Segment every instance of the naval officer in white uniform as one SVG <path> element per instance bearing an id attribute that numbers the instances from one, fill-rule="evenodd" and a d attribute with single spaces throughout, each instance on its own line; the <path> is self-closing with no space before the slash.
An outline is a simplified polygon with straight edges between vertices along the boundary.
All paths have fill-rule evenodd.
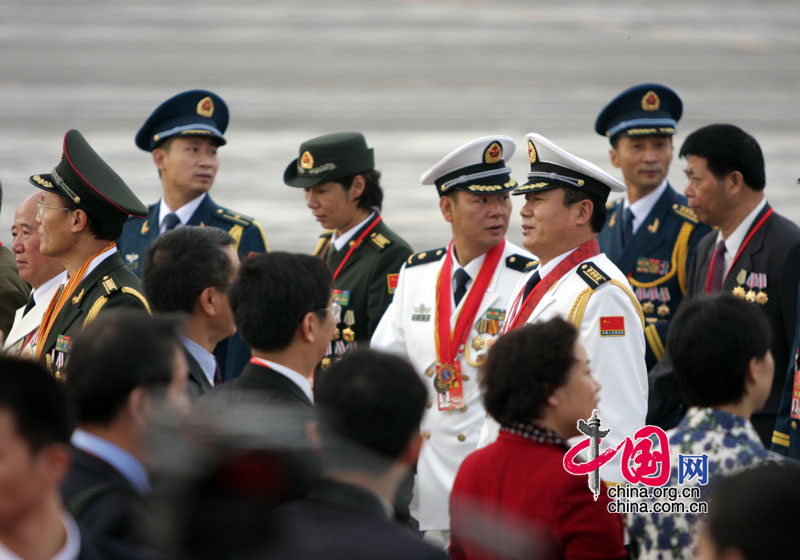
<path id="1" fill-rule="evenodd" d="M 418 462 L 417 494 L 419 501 L 418 522 L 422 531 L 439 535 L 445 544 L 449 539 L 449 496 L 456 473 L 463 459 L 475 449 L 485 414 L 477 382 L 477 372 L 488 348 L 499 333 L 506 316 L 506 302 L 533 256 L 505 239 L 512 206 L 509 194 L 517 185 L 507 164 L 515 149 L 514 140 L 505 136 L 490 136 L 470 142 L 445 157 L 423 175 L 422 184 L 435 184 L 443 217 L 451 225 L 453 238 L 447 246 L 412 255 L 403 266 L 393 301 L 382 318 L 371 340 L 371 347 L 401 355 L 411 362 L 426 384 L 429 394 L 428 409 L 421 426 L 425 439 Z"/>
<path id="2" fill-rule="evenodd" d="M 579 331 L 579 339 L 587 350 L 592 374 L 601 384 L 599 411 L 603 429 L 611 428 L 600 450 L 616 445 L 645 425 L 648 389 L 642 311 L 624 274 L 598 249 L 597 237 L 606 221 L 606 202 L 610 192 L 624 192 L 626 187 L 593 164 L 567 152 L 540 135 L 531 132 L 526 138 L 531 168 L 527 182 L 514 192 L 525 196 L 525 204 L 520 212 L 523 222 L 523 245 L 540 259 L 540 263 L 531 266 L 517 286 L 509 302 L 504 331 L 558 315 L 573 323 Z M 601 477 L 608 481 L 621 482 L 620 453 L 601 470 Z M 496 425 L 488 421 L 480 444 L 496 438 Z"/>

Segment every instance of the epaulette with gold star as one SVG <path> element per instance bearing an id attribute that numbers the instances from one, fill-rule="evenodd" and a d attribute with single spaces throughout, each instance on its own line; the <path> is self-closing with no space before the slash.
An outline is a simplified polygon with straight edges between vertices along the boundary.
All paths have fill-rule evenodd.
<path id="1" fill-rule="evenodd" d="M 408 268 L 419 265 L 440 260 L 446 253 L 446 247 L 436 249 L 413 254 L 407 259 L 406 268 Z"/>
<path id="2" fill-rule="evenodd" d="M 700 222 L 693 210 L 687 206 L 681 204 L 675 203 L 672 207 L 673 212 L 683 219 L 691 223 L 696 224 Z"/>
<path id="3" fill-rule="evenodd" d="M 511 269 L 516 271 L 523 272 L 537 265 L 538 265 L 538 260 L 527 257 L 517 254 L 513 254 L 506 258 L 506 266 Z"/>
<path id="4" fill-rule="evenodd" d="M 587 262 L 580 265 L 576 271 L 579 276 L 588 284 L 590 288 L 595 289 L 604 283 L 610 280 L 610 277 L 601 270 L 592 262 Z"/>

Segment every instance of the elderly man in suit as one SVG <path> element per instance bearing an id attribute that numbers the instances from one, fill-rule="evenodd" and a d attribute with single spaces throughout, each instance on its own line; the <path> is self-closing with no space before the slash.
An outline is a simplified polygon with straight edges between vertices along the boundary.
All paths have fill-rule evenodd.
<path id="1" fill-rule="evenodd" d="M 14 322 L 15 310 L 25 304 L 25 299 L 29 296 L 30 288 L 20 276 L 14 261 L 14 257 L 11 251 L 0 243 L 0 342 L 8 334 Z M 2 205 L 2 188 L 0 184 L 0 208 Z"/>
<path id="2" fill-rule="evenodd" d="M 223 381 L 213 350 L 218 343 L 235 332 L 233 314 L 228 299 L 227 292 L 239 269 L 239 258 L 234 248 L 234 239 L 221 229 L 187 225 L 160 236 L 148 249 L 143 268 L 142 281 L 143 290 L 154 312 L 182 312 L 188 314 L 181 338 L 189 366 L 188 394 L 194 400 Z"/>
<path id="3" fill-rule="evenodd" d="M 771 350 L 775 363 L 772 389 L 764 407 L 753 415 L 751 421 L 765 446 L 772 439 L 781 393 L 786 378 L 796 319 L 798 284 L 800 280 L 800 228 L 771 208 L 764 194 L 766 183 L 764 158 L 759 144 L 750 134 L 731 124 L 713 124 L 696 130 L 687 137 L 679 152 L 687 162 L 685 170 L 688 181 L 685 191 L 692 209 L 701 221 L 718 229 L 709 233 L 699 243 L 689 271 L 687 297 L 695 297 L 718 292 L 728 292 L 761 306 L 768 318 L 772 332 Z M 651 398 L 648 421 L 670 428 L 679 420 L 682 401 L 668 362 L 662 360 L 651 373 Z M 789 443 L 785 433 L 777 443 Z"/>
<path id="4" fill-rule="evenodd" d="M 18 356 L 32 356 L 36 346 L 38 330 L 43 316 L 53 298 L 66 277 L 64 266 L 58 259 L 42 255 L 40 251 L 40 237 L 36 220 L 38 199 L 41 199 L 41 193 L 34 193 L 25 199 L 17 209 L 12 227 L 13 242 L 11 246 L 16 262 L 20 277 L 31 285 L 32 290 L 27 304 L 16 311 L 14 322 L 4 342 L 4 350 Z"/>

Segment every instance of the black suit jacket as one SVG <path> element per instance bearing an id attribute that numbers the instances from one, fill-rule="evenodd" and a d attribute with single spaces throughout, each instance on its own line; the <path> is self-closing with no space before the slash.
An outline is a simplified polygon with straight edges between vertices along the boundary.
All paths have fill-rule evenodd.
<path id="1" fill-rule="evenodd" d="M 408 559 L 437 560 L 448 558 L 444 552 L 427 543 L 410 529 L 393 521 L 378 498 L 363 488 L 323 479 L 310 493 L 306 499 L 288 504 L 277 509 L 274 516 L 276 524 L 275 540 L 261 558 L 269 559 L 322 560 L 357 560 L 361 559 L 404 560 Z"/>
<path id="2" fill-rule="evenodd" d="M 772 342 L 771 349 L 775 365 L 775 372 L 771 392 L 763 409 L 753 416 L 775 416 L 784 384 L 797 316 L 798 283 L 800 283 L 800 228 L 792 222 L 773 211 L 755 233 L 732 266 L 723 283 L 722 292 L 732 293 L 739 285 L 747 292 L 751 289 L 739 281 L 754 272 L 766 274 L 767 285 L 764 291 L 769 299 L 760 306 L 768 318 L 772 331 Z M 671 364 L 666 360 L 651 371 L 650 399 L 647 422 L 659 424 L 670 417 L 675 418 L 675 411 L 681 402 L 680 394 L 671 371 Z M 690 269 L 688 279 L 687 299 L 704 295 L 712 257 L 716 247 L 717 231 L 711 231 L 699 242 Z M 758 215 L 751 226 L 748 235 L 771 208 L 768 204 Z M 759 430 L 762 440 L 770 441 L 772 427 L 768 433 Z"/>
<path id="3" fill-rule="evenodd" d="M 207 393 L 213 389 L 213 385 L 208 380 L 200 365 L 188 350 L 184 349 L 189 369 L 189 375 L 187 381 L 187 393 L 191 400 L 195 401 L 202 395 Z"/>
<path id="4" fill-rule="evenodd" d="M 83 534 L 89 535 L 92 547 L 104 557 L 123 558 L 157 558 L 155 551 L 147 546 L 141 531 L 142 523 L 150 514 L 145 500 L 122 474 L 109 464 L 95 456 L 73 447 L 73 463 L 61 487 L 62 497 L 67 508 L 74 516 Z"/>

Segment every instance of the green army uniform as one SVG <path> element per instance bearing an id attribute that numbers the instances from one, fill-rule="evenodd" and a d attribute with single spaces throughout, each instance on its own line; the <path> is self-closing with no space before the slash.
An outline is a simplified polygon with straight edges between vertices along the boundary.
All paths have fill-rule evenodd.
<path id="1" fill-rule="evenodd" d="M 29 285 L 19 277 L 17 266 L 12 252 L 0 243 L 0 331 L 7 336 L 13 324 L 16 310 L 24 305 L 29 297 L 30 289 Z"/>
<path id="2" fill-rule="evenodd" d="M 408 244 L 384 223 L 377 207 L 373 209 L 357 230 L 344 232 L 350 239 L 337 251 L 332 239 L 333 231 L 323 233 L 314 252 L 328 264 L 334 274 L 333 299 L 336 306 L 336 331 L 327 353 L 321 364 L 323 368 L 357 346 L 366 347 L 384 312 L 391 302 L 402 265 L 413 252 Z M 362 134 L 355 132 L 324 134 L 301 143 L 298 157 L 289 164 L 284 173 L 284 181 L 288 186 L 305 189 L 331 182 L 339 182 L 343 188 L 351 188 L 354 176 L 375 170 L 373 149 L 368 147 Z M 366 185 L 361 197 L 366 196 L 369 188 L 372 195 L 379 194 L 376 206 L 380 206 L 381 190 L 376 176 L 371 185 Z M 369 210 L 359 200 L 357 209 Z"/>
<path id="3" fill-rule="evenodd" d="M 92 262 L 93 267 L 71 291 L 56 316 L 47 321 L 48 312 L 37 335 L 44 338 L 37 345 L 38 355 L 58 377 L 62 377 L 63 368 L 69 356 L 74 337 L 102 311 L 118 307 L 133 307 L 149 312 L 148 304 L 141 293 L 139 279 L 125 266 L 117 249 L 109 253 L 112 243 L 108 240 L 109 248 L 98 254 Z M 31 176 L 30 182 L 40 189 L 55 193 L 71 201 L 74 206 L 99 220 L 122 225 L 129 216 L 146 217 L 147 209 L 117 174 L 100 157 L 77 130 L 70 130 L 65 135 L 61 160 L 51 173 Z M 65 289 L 70 288 L 69 283 L 58 291 L 54 299 L 54 306 Z"/>
<path id="4" fill-rule="evenodd" d="M 410 246 L 380 220 L 352 253 L 342 268 L 333 285 L 333 300 L 342 307 L 334 340 L 326 358 L 330 360 L 345 353 L 356 345 L 367 345 L 384 312 L 391 302 L 402 265 L 412 253 Z M 332 232 L 324 232 L 313 256 L 321 256 L 335 273 L 356 241 L 379 215 L 374 213 L 367 222 L 340 251 L 336 251 L 331 242 Z"/>

